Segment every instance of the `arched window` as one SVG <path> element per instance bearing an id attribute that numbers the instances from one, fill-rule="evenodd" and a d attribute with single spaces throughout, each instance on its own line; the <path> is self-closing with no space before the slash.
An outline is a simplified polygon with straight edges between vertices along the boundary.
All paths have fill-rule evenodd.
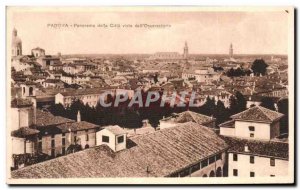
<path id="1" fill-rule="evenodd" d="M 202 177 L 208 177 L 205 173 Z"/>
<path id="2" fill-rule="evenodd" d="M 25 87 L 23 87 L 23 94 L 25 94 Z"/>
<path id="3" fill-rule="evenodd" d="M 17 55 L 20 55 L 20 50 L 18 48 L 17 53 Z"/>
<path id="4" fill-rule="evenodd" d="M 213 171 L 211 171 L 209 175 L 209 177 L 215 177 L 215 172 Z"/>
<path id="5" fill-rule="evenodd" d="M 33 94 L 33 87 L 29 87 L 29 96 L 32 96 Z"/>
<path id="6" fill-rule="evenodd" d="M 218 167 L 216 173 L 216 177 L 222 177 L 222 171 L 221 167 Z"/>

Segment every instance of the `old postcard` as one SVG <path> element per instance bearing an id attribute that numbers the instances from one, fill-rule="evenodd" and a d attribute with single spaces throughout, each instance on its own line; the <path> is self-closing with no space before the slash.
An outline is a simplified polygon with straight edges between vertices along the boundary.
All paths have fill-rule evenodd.
<path id="1" fill-rule="evenodd" d="M 7 113 L 7 183 L 12 184 L 255 184 L 294 183 L 294 9 L 290 7 L 234 7 L 52 7 L 7 7 Z"/>

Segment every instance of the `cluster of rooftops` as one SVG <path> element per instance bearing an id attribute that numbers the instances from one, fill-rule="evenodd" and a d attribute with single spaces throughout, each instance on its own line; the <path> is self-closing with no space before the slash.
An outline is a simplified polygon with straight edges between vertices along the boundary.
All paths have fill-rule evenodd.
<path id="1" fill-rule="evenodd" d="M 211 156 L 225 152 L 260 155 L 266 157 L 272 157 L 284 160 L 288 160 L 288 152 L 289 148 L 287 143 L 274 140 L 266 141 L 251 140 L 220 136 L 211 128 L 201 125 L 214 120 L 213 118 L 189 111 L 177 114 L 176 117 L 165 118 L 164 120 L 171 120 L 177 123 L 176 126 L 159 130 L 155 130 L 148 133 L 137 135 L 127 136 L 125 149 L 115 152 L 106 145 L 101 145 L 78 152 L 60 157 L 47 161 L 16 170 L 11 173 L 13 178 L 60 178 L 83 177 L 159 177 L 168 176 Z M 38 130 L 46 130 L 50 123 L 53 130 L 53 125 L 62 132 L 72 128 L 72 131 L 99 127 L 99 130 L 106 129 L 112 133 L 118 135 L 128 133 L 118 126 L 112 126 L 100 127 L 84 121 L 78 122 L 58 116 L 54 116 L 47 112 L 39 110 L 37 122 Z M 243 112 L 232 116 L 232 119 L 243 119 L 245 118 L 267 122 L 276 120 L 282 117 L 282 114 L 263 108 L 259 106 L 255 106 Z M 249 151 L 245 152 L 245 145 L 249 146 Z"/>

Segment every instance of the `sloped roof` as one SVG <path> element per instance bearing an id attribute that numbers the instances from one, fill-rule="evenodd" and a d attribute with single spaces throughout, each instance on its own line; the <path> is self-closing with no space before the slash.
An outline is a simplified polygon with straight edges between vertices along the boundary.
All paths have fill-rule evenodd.
<path id="1" fill-rule="evenodd" d="M 71 91 L 59 92 L 64 96 L 75 96 L 84 95 L 101 94 L 105 92 L 105 90 L 113 90 L 112 88 L 108 88 L 104 87 L 105 88 L 93 88 L 79 89 Z"/>
<path id="2" fill-rule="evenodd" d="M 255 106 L 237 114 L 231 116 L 232 119 L 239 120 L 253 121 L 268 122 L 272 122 L 279 119 L 283 117 L 284 115 L 278 112 L 270 110 L 266 108 L 259 106 Z"/>
<path id="3" fill-rule="evenodd" d="M 99 127 L 99 126 L 85 121 L 82 121 L 78 122 L 66 123 L 57 125 L 58 128 L 62 130 L 62 132 L 68 132 L 70 128 L 71 131 L 77 131 L 90 129 L 94 129 Z"/>
<path id="4" fill-rule="evenodd" d="M 234 120 L 230 120 L 228 121 L 227 121 L 221 124 L 219 124 L 219 127 L 230 128 L 235 128 L 235 121 Z"/>
<path id="5" fill-rule="evenodd" d="M 178 123 L 192 122 L 196 122 L 198 124 L 203 124 L 211 122 L 215 120 L 216 119 L 205 115 L 203 115 L 195 112 L 189 111 L 186 111 L 179 113 L 167 118 L 163 119 L 163 121 L 172 121 Z"/>
<path id="6" fill-rule="evenodd" d="M 161 177 L 166 176 L 190 166 L 210 156 L 225 150 L 228 146 L 223 139 L 222 139 L 209 128 L 191 122 L 175 127 L 166 129 L 143 135 L 136 136 L 127 140 L 127 149 L 117 152 L 113 152 L 108 146 L 103 145 L 88 149 L 30 166 L 12 171 L 12 178 L 63 178 L 86 177 Z"/>
<path id="7" fill-rule="evenodd" d="M 38 130 L 29 128 L 30 127 L 22 127 L 17 130 L 15 130 L 11 132 L 11 136 L 17 137 L 24 138 L 27 136 L 34 135 L 34 134 L 38 134 L 39 132 Z"/>
<path id="8" fill-rule="evenodd" d="M 111 125 L 103 128 L 106 129 L 113 133 L 113 134 L 117 135 L 126 134 L 126 131 L 119 126 L 117 125 Z"/>
<path id="9" fill-rule="evenodd" d="M 36 125 L 39 126 L 45 126 L 56 125 L 70 122 L 74 122 L 75 121 L 64 117 L 59 116 L 55 116 L 51 113 L 47 111 L 43 111 L 39 109 L 37 109 L 36 112 Z"/>
<path id="10" fill-rule="evenodd" d="M 230 137 L 223 137 L 226 142 L 230 147 L 228 150 L 228 152 L 243 154 L 248 154 L 261 156 L 265 157 L 269 157 L 282 159 L 287 160 L 289 159 L 289 144 L 285 142 L 274 141 L 270 141 L 252 140 L 238 138 Z M 245 152 L 245 145 L 247 145 L 249 150 L 249 152 Z"/>

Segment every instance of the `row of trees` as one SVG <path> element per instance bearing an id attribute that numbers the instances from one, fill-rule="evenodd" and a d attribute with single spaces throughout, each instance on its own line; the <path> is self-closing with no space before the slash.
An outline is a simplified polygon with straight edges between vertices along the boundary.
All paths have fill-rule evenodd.
<path id="1" fill-rule="evenodd" d="M 85 105 L 79 100 L 73 102 L 69 108 L 65 108 L 60 104 L 52 105 L 49 109 L 54 115 L 58 115 L 76 120 L 77 112 L 80 111 L 82 120 L 90 122 L 99 125 L 120 125 L 121 127 L 132 128 L 138 128 L 142 126 L 142 121 L 147 118 L 152 126 L 157 127 L 160 121 L 163 117 L 167 117 L 174 113 L 178 113 L 189 110 L 198 113 L 209 116 L 212 116 L 216 118 L 216 123 L 219 124 L 229 120 L 231 115 L 238 113 L 242 111 L 246 110 L 246 104 L 247 102 L 245 98 L 240 92 L 236 92 L 235 96 L 230 96 L 230 106 L 226 109 L 222 101 L 218 101 L 216 102 L 214 98 L 207 97 L 205 104 L 198 107 L 177 107 L 171 107 L 167 102 L 164 107 L 160 107 L 161 99 L 155 102 L 151 103 L 149 107 L 142 106 L 140 107 L 135 104 L 131 107 L 128 107 L 130 100 L 123 102 L 117 107 L 112 106 L 108 107 L 103 107 L 98 103 L 96 107 L 92 107 Z M 264 98 L 261 105 L 269 109 L 275 110 L 274 103 L 271 98 Z M 278 102 L 278 111 L 287 115 L 287 100 Z M 115 97 L 109 97 L 108 102 L 115 102 Z M 144 102 L 148 94 L 144 92 L 142 95 Z M 287 119 L 282 123 L 286 126 Z"/>
<path id="2" fill-rule="evenodd" d="M 249 70 L 245 70 L 241 68 L 237 68 L 237 69 L 232 68 L 226 72 L 226 75 L 229 77 L 249 76 L 252 73 L 255 75 L 256 76 L 265 75 L 267 70 L 268 65 L 267 65 L 263 59 L 257 59 L 252 63 L 251 68 L 252 72 L 251 71 Z"/>

